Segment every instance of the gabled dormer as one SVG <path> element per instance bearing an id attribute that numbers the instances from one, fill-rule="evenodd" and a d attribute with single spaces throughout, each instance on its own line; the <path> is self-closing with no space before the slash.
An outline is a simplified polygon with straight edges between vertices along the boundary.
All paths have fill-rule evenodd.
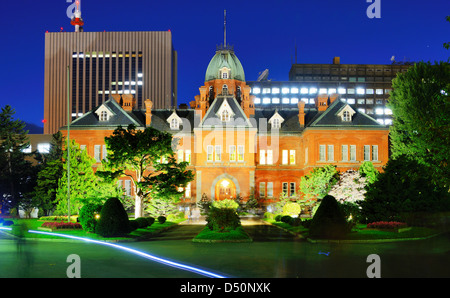
<path id="1" fill-rule="evenodd" d="M 171 131 L 172 130 L 178 130 L 181 128 L 179 128 L 182 123 L 182 119 L 177 115 L 175 111 L 173 111 L 173 113 L 168 117 L 166 121 L 169 123 Z"/>
<path id="2" fill-rule="evenodd" d="M 352 122 L 352 118 L 355 113 L 356 113 L 355 111 L 350 105 L 346 104 L 335 114 L 341 119 L 342 122 Z"/>
<path id="3" fill-rule="evenodd" d="M 223 68 L 219 69 L 219 78 L 224 79 L 230 79 L 231 77 L 231 69 L 227 67 L 221 67 Z"/>
<path id="4" fill-rule="evenodd" d="M 110 118 L 116 114 L 110 110 L 112 109 L 108 108 L 105 104 L 102 104 L 95 112 L 95 113 L 98 117 L 98 120 L 101 122 L 105 122 L 109 121 Z"/>
<path id="5" fill-rule="evenodd" d="M 229 122 L 234 118 L 235 114 L 229 104 L 226 98 L 225 97 L 221 105 L 217 111 L 216 114 L 219 119 L 223 122 Z"/>
<path id="6" fill-rule="evenodd" d="M 276 110 L 273 116 L 269 119 L 268 123 L 270 124 L 272 129 L 280 129 L 281 127 L 281 123 L 285 122 L 284 121 L 284 119 L 278 112 L 278 110 Z"/>

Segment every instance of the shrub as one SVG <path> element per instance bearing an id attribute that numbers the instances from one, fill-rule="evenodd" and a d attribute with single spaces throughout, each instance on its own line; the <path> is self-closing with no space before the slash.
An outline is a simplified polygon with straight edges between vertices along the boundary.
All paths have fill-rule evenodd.
<path id="1" fill-rule="evenodd" d="M 264 217 L 265 219 L 274 220 L 275 218 L 275 214 L 274 214 L 270 212 L 266 212 L 264 213 Z"/>
<path id="2" fill-rule="evenodd" d="M 82 225 L 80 223 L 62 222 L 44 222 L 42 225 L 42 227 L 46 227 L 54 229 L 82 229 Z"/>
<path id="3" fill-rule="evenodd" d="M 98 215 L 103 207 L 99 204 L 90 203 L 86 203 L 81 209 L 79 215 L 79 220 L 84 231 L 89 232 L 95 232 L 95 227 L 97 223 L 96 215 Z"/>
<path id="4" fill-rule="evenodd" d="M 290 224 L 289 223 L 292 218 L 291 216 L 287 215 L 283 215 L 280 220 L 282 220 L 280 221 L 286 223 Z"/>
<path id="5" fill-rule="evenodd" d="M 223 199 L 225 200 L 218 201 L 214 201 L 212 204 L 213 207 L 223 209 L 223 208 L 227 208 L 236 210 L 239 206 L 239 205 L 236 201 L 228 199 Z"/>
<path id="6" fill-rule="evenodd" d="M 170 214 L 167 216 L 167 220 L 170 221 L 174 221 L 176 220 L 185 218 L 185 216 L 184 212 L 180 211 L 178 211 L 178 212 Z"/>
<path id="7" fill-rule="evenodd" d="M 148 222 L 146 218 L 142 217 L 138 217 L 140 218 L 135 219 L 135 223 L 136 221 L 138 225 L 138 228 L 146 228 L 148 226 Z"/>
<path id="8" fill-rule="evenodd" d="M 208 229 L 216 231 L 222 231 L 231 229 L 231 230 L 235 229 L 241 225 L 240 219 L 236 212 L 236 210 L 232 208 L 218 208 L 211 206 L 211 207 L 206 218 Z"/>
<path id="9" fill-rule="evenodd" d="M 164 216 L 159 216 L 157 219 L 160 224 L 164 224 L 166 221 L 166 217 Z"/>
<path id="10" fill-rule="evenodd" d="M 288 203 L 283 206 L 283 210 L 282 214 L 284 215 L 297 216 L 301 213 L 301 208 L 299 204 L 297 203 L 291 202 L 289 203 Z"/>
<path id="11" fill-rule="evenodd" d="M 280 214 L 279 214 L 275 216 L 275 221 L 280 222 L 281 222 L 282 215 Z"/>
<path id="12" fill-rule="evenodd" d="M 148 226 L 150 226 L 155 222 L 155 218 L 151 217 L 147 217 L 145 218 L 147 221 Z"/>
<path id="13" fill-rule="evenodd" d="M 95 229 L 96 233 L 104 237 L 120 236 L 128 233 L 131 231 L 130 222 L 127 214 L 122 204 L 118 198 L 111 198 L 106 201 L 101 210 L 100 217 Z"/>
<path id="14" fill-rule="evenodd" d="M 408 225 L 406 223 L 393 221 L 387 222 L 389 221 L 378 221 L 380 222 L 375 222 L 367 224 L 367 228 L 380 229 L 393 229 L 404 228 Z"/>
<path id="15" fill-rule="evenodd" d="M 291 218 L 289 222 L 290 225 L 294 227 L 296 227 L 302 225 L 302 221 L 301 218 L 297 217 L 293 218 Z"/>
<path id="16" fill-rule="evenodd" d="M 346 220 L 345 215 L 339 204 L 333 196 L 326 195 L 323 199 L 317 211 L 312 220 L 309 230 L 309 236 L 315 238 L 342 239 L 349 232 L 349 228 Z"/>
<path id="17" fill-rule="evenodd" d="M 130 228 L 130 232 L 135 230 L 139 228 L 139 223 L 135 220 L 130 220 L 129 222 Z"/>

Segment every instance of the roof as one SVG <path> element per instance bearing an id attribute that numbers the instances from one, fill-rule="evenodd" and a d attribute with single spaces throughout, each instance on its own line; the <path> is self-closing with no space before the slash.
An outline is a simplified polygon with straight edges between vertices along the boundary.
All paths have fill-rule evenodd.
<path id="1" fill-rule="evenodd" d="M 216 53 L 210 61 L 206 73 L 205 78 L 205 82 L 210 80 L 219 79 L 219 70 L 224 67 L 230 68 L 231 72 L 231 79 L 237 79 L 235 80 L 245 81 L 245 75 L 244 70 L 241 63 L 237 57 L 232 50 L 223 49 L 225 50 L 220 50 L 216 51 Z"/>

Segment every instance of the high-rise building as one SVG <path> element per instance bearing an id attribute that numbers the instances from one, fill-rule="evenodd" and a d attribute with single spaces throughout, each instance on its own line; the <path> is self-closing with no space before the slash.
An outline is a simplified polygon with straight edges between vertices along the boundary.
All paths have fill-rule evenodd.
<path id="1" fill-rule="evenodd" d="M 44 103 L 44 134 L 55 133 L 61 127 L 67 124 L 67 103 L 69 98 L 71 120 L 75 119 L 106 101 L 113 94 L 133 94 L 139 107 L 144 107 L 144 99 L 151 99 L 155 108 L 170 108 L 177 105 L 177 54 L 173 47 L 171 31 L 149 32 L 87 32 L 83 30 L 76 32 L 61 32 L 45 33 L 45 80 Z"/>
<path id="2" fill-rule="evenodd" d="M 296 108 L 299 101 L 305 102 L 307 108 L 315 105 L 315 97 L 322 94 L 339 94 L 342 101 L 346 102 L 356 109 L 373 117 L 382 124 L 388 125 L 392 123 L 391 110 L 385 106 L 389 97 L 389 93 L 392 89 L 392 81 L 399 72 L 405 72 L 411 65 L 395 63 L 385 65 L 373 64 L 340 64 L 340 57 L 335 57 L 332 64 L 293 64 L 289 72 L 289 81 L 268 81 L 267 77 L 261 76 L 261 80 L 246 83 L 252 87 L 251 94 L 255 96 L 255 107 L 266 107 L 275 106 L 285 108 Z"/>

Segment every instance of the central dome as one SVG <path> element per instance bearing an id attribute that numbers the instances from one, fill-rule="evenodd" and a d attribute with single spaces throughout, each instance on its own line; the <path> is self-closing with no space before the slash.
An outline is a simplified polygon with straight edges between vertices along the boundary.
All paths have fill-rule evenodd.
<path id="1" fill-rule="evenodd" d="M 205 77 L 205 82 L 211 80 L 220 79 L 220 69 L 226 67 L 231 70 L 230 79 L 233 79 L 241 81 L 245 81 L 245 76 L 244 71 L 242 65 L 237 57 L 232 50 L 224 48 L 226 49 L 218 49 L 213 57 L 210 62 L 207 69 Z"/>

